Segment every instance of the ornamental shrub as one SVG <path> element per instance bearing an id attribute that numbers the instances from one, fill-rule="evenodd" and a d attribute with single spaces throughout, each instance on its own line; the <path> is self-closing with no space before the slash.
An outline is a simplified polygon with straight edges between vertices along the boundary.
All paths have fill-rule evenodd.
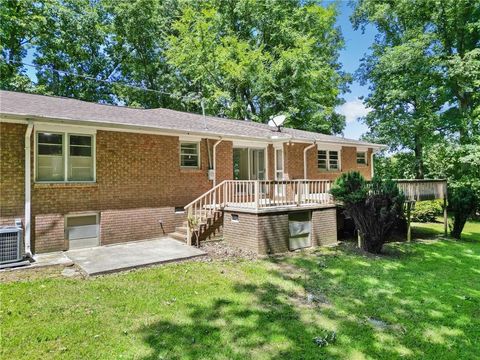
<path id="1" fill-rule="evenodd" d="M 380 253 L 384 244 L 388 239 L 397 220 L 402 216 L 403 212 L 404 197 L 398 188 L 395 182 L 391 180 L 383 180 L 379 178 L 374 178 L 371 183 L 367 183 L 363 177 L 359 172 L 351 172 L 347 173 L 343 173 L 335 182 L 331 189 L 331 193 L 336 200 L 343 202 L 345 214 L 353 219 L 354 223 L 362 238 L 361 245 L 362 249 L 368 252 L 375 253 Z"/>
<path id="2" fill-rule="evenodd" d="M 429 201 L 424 201 L 416 202 L 411 214 L 412 218 L 412 221 L 425 223 L 428 222 L 435 222 L 437 216 L 441 215 L 443 210 L 442 204 L 442 200 L 433 200 Z"/>
<path id="3" fill-rule="evenodd" d="M 449 206 L 453 213 L 453 226 L 451 226 L 451 236 L 459 240 L 465 224 L 469 217 L 473 215 L 477 208 L 480 208 L 480 199 L 478 199 L 474 190 L 469 186 L 461 186 L 449 189 Z"/>

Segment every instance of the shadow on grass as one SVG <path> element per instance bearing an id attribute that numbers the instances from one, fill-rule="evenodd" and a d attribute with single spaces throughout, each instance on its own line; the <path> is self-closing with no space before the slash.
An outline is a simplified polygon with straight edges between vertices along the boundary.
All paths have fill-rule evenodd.
<path id="1" fill-rule="evenodd" d="M 141 329 L 141 334 L 152 351 L 148 359 L 210 359 L 227 358 L 231 359 L 260 358 L 276 359 L 365 358 L 468 358 L 475 355 L 472 323 L 468 319 L 478 311 L 480 289 L 471 281 L 465 281 L 465 272 L 480 259 L 480 250 L 465 251 L 460 243 L 434 245 L 417 244 L 417 249 L 394 258 L 371 258 L 354 253 L 347 248 L 321 253 L 309 253 L 270 259 L 268 275 L 262 283 L 233 283 L 233 294 L 219 295 L 203 303 L 192 304 L 187 319 L 175 321 L 160 321 Z M 315 345 L 312 339 L 323 334 L 325 330 L 336 331 L 338 340 L 323 349 Z M 304 299 L 307 293 L 324 300 L 319 303 L 309 303 Z"/>

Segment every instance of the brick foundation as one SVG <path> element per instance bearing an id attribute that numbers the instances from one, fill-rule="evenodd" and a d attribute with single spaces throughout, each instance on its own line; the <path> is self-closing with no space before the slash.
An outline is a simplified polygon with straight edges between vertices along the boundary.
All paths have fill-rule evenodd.
<path id="1" fill-rule="evenodd" d="M 224 224 L 223 233 L 225 241 L 231 246 L 256 252 L 259 254 L 269 254 L 284 253 L 289 251 L 289 228 L 288 211 L 256 213 L 242 212 L 237 212 L 226 210 L 224 216 Z M 311 211 L 311 236 L 312 246 L 321 246 L 335 244 L 337 240 L 336 208 L 328 208 L 304 209 L 296 209 L 291 211 Z M 238 221 L 232 220 L 232 215 L 238 215 Z"/>

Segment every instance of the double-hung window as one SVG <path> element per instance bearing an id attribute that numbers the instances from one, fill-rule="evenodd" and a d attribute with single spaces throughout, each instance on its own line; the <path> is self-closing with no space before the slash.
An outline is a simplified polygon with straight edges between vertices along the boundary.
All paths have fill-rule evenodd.
<path id="1" fill-rule="evenodd" d="M 336 171 L 340 170 L 340 156 L 339 151 L 333 150 L 318 150 L 317 155 L 317 166 L 319 170 L 330 171 Z"/>
<path id="2" fill-rule="evenodd" d="M 359 152 L 357 150 L 357 155 L 356 160 L 357 158 L 357 164 L 362 165 L 367 165 L 367 155 L 365 151 Z"/>
<path id="3" fill-rule="evenodd" d="M 36 180 L 48 182 L 83 182 L 94 181 L 94 135 L 75 134 L 50 132 L 36 132 Z"/>
<path id="4" fill-rule="evenodd" d="M 195 142 L 180 142 L 180 166 L 186 168 L 200 168 L 199 143 Z"/>

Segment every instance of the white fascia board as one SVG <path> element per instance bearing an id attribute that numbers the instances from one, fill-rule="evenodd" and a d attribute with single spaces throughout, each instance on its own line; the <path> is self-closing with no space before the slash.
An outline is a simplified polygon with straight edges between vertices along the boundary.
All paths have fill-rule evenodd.
<path id="1" fill-rule="evenodd" d="M 342 144 L 329 143 L 317 142 L 317 149 L 320 150 L 332 150 L 341 151 L 342 149 Z"/>
<path id="2" fill-rule="evenodd" d="M 35 131 L 48 132 L 60 132 L 77 134 L 92 134 L 92 135 L 96 134 L 97 130 L 96 128 L 87 126 L 64 125 L 52 124 L 38 122 L 34 122 L 34 127 Z"/>
<path id="3" fill-rule="evenodd" d="M 269 142 L 267 141 L 257 141 L 237 140 L 233 140 L 233 147 L 238 148 L 242 147 L 247 148 L 267 148 L 269 144 Z"/>

